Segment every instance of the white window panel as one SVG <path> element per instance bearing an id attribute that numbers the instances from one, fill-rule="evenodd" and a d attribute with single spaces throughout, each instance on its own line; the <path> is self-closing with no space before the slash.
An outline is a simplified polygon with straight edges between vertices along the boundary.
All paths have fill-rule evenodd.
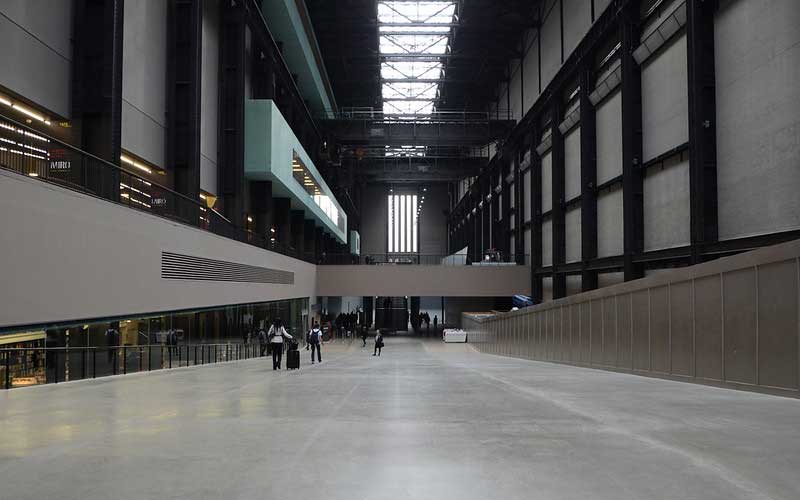
<path id="1" fill-rule="evenodd" d="M 435 99 L 439 85 L 435 83 L 384 83 L 382 89 L 383 99 L 393 99 L 397 98 L 425 100 L 430 99 Z"/>
<path id="2" fill-rule="evenodd" d="M 442 73 L 442 65 L 440 62 L 426 61 L 389 61 L 381 63 L 381 77 L 385 79 L 420 78 L 431 79 L 440 78 Z"/>
<path id="3" fill-rule="evenodd" d="M 429 114 L 433 112 L 433 101 L 418 101 L 384 101 L 383 113 L 387 114 Z"/>
<path id="4" fill-rule="evenodd" d="M 381 54 L 398 54 L 415 53 L 437 55 L 445 54 L 448 48 L 449 34 L 434 34 L 432 35 L 381 35 L 379 41 L 379 49 Z"/>
<path id="5" fill-rule="evenodd" d="M 455 2 L 430 1 L 408 2 L 397 2 L 387 1 L 378 3 L 378 19 L 380 23 L 448 23 L 452 21 L 455 10 Z"/>

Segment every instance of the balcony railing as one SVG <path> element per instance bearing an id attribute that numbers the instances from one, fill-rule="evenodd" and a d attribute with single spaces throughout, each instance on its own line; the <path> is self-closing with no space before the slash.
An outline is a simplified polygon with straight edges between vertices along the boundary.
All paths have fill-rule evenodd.
<path id="1" fill-rule="evenodd" d="M 273 241 L 265 235 L 253 232 L 237 226 L 199 200 L 195 200 L 145 178 L 129 172 L 114 164 L 40 132 L 14 120 L 0 115 L 0 167 L 34 178 L 97 197 L 138 210 L 201 229 L 264 249 L 314 263 L 313 256 L 298 252 L 290 246 Z"/>
<path id="2" fill-rule="evenodd" d="M 323 254 L 317 262 L 322 265 L 413 265 L 436 266 L 503 266 L 530 265 L 530 255 L 508 254 L 497 252 L 478 255 L 456 254 L 417 254 L 395 253 L 353 255 L 349 254 Z"/>
<path id="3" fill-rule="evenodd" d="M 242 360 L 260 357 L 261 349 L 257 343 L 230 343 L 226 344 L 144 345 L 130 345 L 111 347 L 73 347 L 0 349 L 0 389 L 4 389 L 87 379 L 108 376 Z"/>

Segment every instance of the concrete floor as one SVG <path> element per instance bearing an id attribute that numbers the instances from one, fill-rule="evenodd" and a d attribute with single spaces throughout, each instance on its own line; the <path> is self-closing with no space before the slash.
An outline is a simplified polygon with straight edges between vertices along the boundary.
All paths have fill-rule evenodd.
<path id="1" fill-rule="evenodd" d="M 614 499 L 800 499 L 800 401 L 783 398 L 474 353 L 468 347 L 390 338 L 380 359 L 357 347 L 327 347 L 325 363 L 295 372 L 273 372 L 266 359 L 0 392 L 0 499 L 280 498 L 285 499 Z"/>

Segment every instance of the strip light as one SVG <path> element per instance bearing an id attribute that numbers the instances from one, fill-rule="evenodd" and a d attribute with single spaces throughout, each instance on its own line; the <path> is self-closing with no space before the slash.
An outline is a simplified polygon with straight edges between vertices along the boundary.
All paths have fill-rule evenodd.
<path id="1" fill-rule="evenodd" d="M 124 189 L 127 189 L 152 199 L 151 195 L 132 187 L 127 185 L 128 184 L 120 183 L 120 187 Z"/>
<path id="2" fill-rule="evenodd" d="M 123 154 L 124 155 L 120 155 L 120 160 L 123 162 L 141 170 L 149 174 L 152 174 L 152 169 L 142 164 Z"/>
<path id="3" fill-rule="evenodd" d="M 51 123 L 48 118 L 36 112 L 21 104 L 12 101 L 12 100 L 5 96 L 0 95 L 0 103 L 10 107 L 15 110 L 21 113 L 26 115 L 31 118 L 35 119 L 49 126 Z"/>
<path id="4" fill-rule="evenodd" d="M 10 152 L 11 153 L 18 154 L 18 155 L 31 157 L 43 160 L 47 160 L 48 159 L 42 156 L 13 149 L 9 149 L 4 147 L 0 147 L 0 151 Z"/>
<path id="5" fill-rule="evenodd" d="M 25 136 L 34 138 L 44 142 L 50 143 L 50 140 L 44 137 L 27 131 L 22 129 L 17 128 L 2 122 L 0 122 L 0 128 L 12 131 Z"/>

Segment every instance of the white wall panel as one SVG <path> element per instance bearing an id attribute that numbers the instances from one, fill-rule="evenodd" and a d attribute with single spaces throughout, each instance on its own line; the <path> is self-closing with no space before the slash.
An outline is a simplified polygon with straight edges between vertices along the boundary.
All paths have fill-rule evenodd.
<path id="1" fill-rule="evenodd" d="M 595 8 L 595 20 L 597 20 L 603 13 L 608 6 L 613 0 L 593 0 Z"/>
<path id="2" fill-rule="evenodd" d="M 576 127 L 566 135 L 564 139 L 565 155 L 565 194 L 566 200 L 570 200 L 581 194 L 581 136 L 580 127 Z"/>
<path id="3" fill-rule="evenodd" d="M 6 0 L 0 3 L 0 84 L 54 113 L 69 118 L 71 114 L 72 1 L 34 0 Z"/>
<path id="4" fill-rule="evenodd" d="M 218 194 L 217 183 L 219 96 L 218 74 L 219 70 L 219 0 L 203 0 L 202 53 L 201 69 L 202 73 L 201 90 L 201 161 L 200 184 L 201 189 L 214 194 Z"/>
<path id="5" fill-rule="evenodd" d="M 568 275 L 566 278 L 566 292 L 567 296 L 574 295 L 582 292 L 582 277 L 579 275 Z"/>
<path id="6" fill-rule="evenodd" d="M 15 258 L 0 260 L 0 275 L 13 285 L 0 289 L 0 326 L 52 323 L 90 318 L 119 316 L 316 296 L 316 266 L 106 201 L 12 173 L 0 171 L 0 211 L 8 217 L 0 238 L 0 249 Z M 161 251 L 166 251 L 242 264 L 294 272 L 294 285 L 162 279 L 161 274 Z"/>
<path id="7" fill-rule="evenodd" d="M 525 113 L 531 108 L 538 98 L 539 94 L 539 71 L 538 36 L 535 31 L 529 30 L 524 39 L 525 56 L 523 60 L 524 82 L 523 108 Z"/>
<path id="8" fill-rule="evenodd" d="M 559 0 L 548 1 L 545 12 L 547 16 L 544 22 L 542 29 L 541 61 L 542 89 L 546 88 L 561 66 L 561 37 L 560 12 L 558 4 Z"/>
<path id="9" fill-rule="evenodd" d="M 565 246 L 566 262 L 568 263 L 580 261 L 582 257 L 581 226 L 581 212 L 580 208 L 575 208 L 566 212 L 565 217 Z"/>
<path id="10" fill-rule="evenodd" d="M 123 45 L 123 70 L 122 147 L 156 165 L 165 169 L 166 90 L 166 67 L 167 3 L 162 0 L 139 0 L 126 2 L 124 8 Z"/>
<path id="11" fill-rule="evenodd" d="M 624 273 L 620 272 L 615 272 L 613 273 L 600 273 L 598 276 L 598 287 L 600 288 L 617 284 L 624 282 Z"/>
<path id="12" fill-rule="evenodd" d="M 552 300 L 553 296 L 553 279 L 549 277 L 545 277 L 543 280 L 543 301 L 547 301 Z"/>
<path id="13" fill-rule="evenodd" d="M 718 166 L 719 237 L 725 239 L 798 228 L 800 224 L 800 95 L 800 2 L 793 0 L 739 0 L 719 10 L 715 24 L 717 130 Z"/>
<path id="14" fill-rule="evenodd" d="M 509 86 L 511 117 L 516 120 L 520 120 L 523 115 L 522 92 L 522 69 L 520 64 L 520 60 L 516 59 L 510 63 L 511 74 L 511 78 Z"/>
<path id="15" fill-rule="evenodd" d="M 688 141 L 688 91 L 687 46 L 686 34 L 683 34 L 667 47 L 653 56 L 644 63 L 642 70 L 642 99 L 643 145 L 644 162 L 670 150 L 675 147 Z"/>
<path id="16" fill-rule="evenodd" d="M 623 254 L 624 249 L 623 216 L 623 202 L 622 189 L 620 188 L 609 192 L 606 191 L 599 193 L 597 204 L 598 218 L 597 222 L 598 228 L 598 257 L 604 257 L 615 256 Z"/>
<path id="17" fill-rule="evenodd" d="M 663 168 L 655 167 L 648 170 L 644 180 L 644 244 L 647 251 L 686 245 L 690 242 L 689 166 L 689 165 L 688 161 L 670 163 Z"/>
<path id="18" fill-rule="evenodd" d="M 565 59 L 569 56 L 586 34 L 592 22 L 591 15 L 591 4 L 592 0 L 563 0 L 564 26 L 564 49 Z"/>
<path id="19" fill-rule="evenodd" d="M 531 230 L 527 229 L 524 233 L 524 255 L 529 257 L 532 253 L 532 241 Z"/>
<path id="20" fill-rule="evenodd" d="M 548 219 L 542 222 L 542 265 L 545 267 L 552 265 L 553 261 L 552 234 L 552 220 L 548 218 Z"/>
<path id="21" fill-rule="evenodd" d="M 549 152 L 542 157 L 541 165 L 542 195 L 542 208 L 541 206 L 542 213 L 549 211 L 552 207 L 552 154 Z"/>
<path id="22" fill-rule="evenodd" d="M 598 185 L 622 174 L 622 131 L 621 92 L 617 91 L 600 104 L 596 109 L 597 179 Z"/>
<path id="23" fill-rule="evenodd" d="M 524 219 L 526 222 L 531 220 L 531 216 L 532 212 L 531 207 L 531 169 L 528 169 L 523 176 L 524 202 Z"/>

